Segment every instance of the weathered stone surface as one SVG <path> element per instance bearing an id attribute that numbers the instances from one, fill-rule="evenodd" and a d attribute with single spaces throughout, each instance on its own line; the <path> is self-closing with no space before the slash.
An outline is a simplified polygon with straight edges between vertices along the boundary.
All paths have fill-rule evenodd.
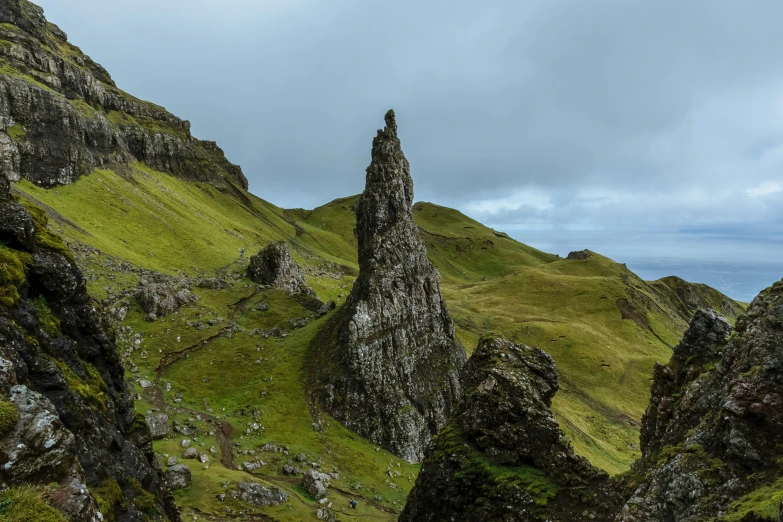
<path id="1" fill-rule="evenodd" d="M 21 484 L 30 481 L 36 481 L 46 477 L 59 480 L 57 508 L 75 519 L 95 522 L 99 520 L 97 503 L 87 490 L 85 474 L 77 457 L 75 436 L 62 423 L 53 404 L 42 395 L 22 385 L 12 387 L 10 394 L 10 402 L 17 408 L 19 419 L 14 430 L 4 437 L 2 445 L 9 450 L 3 461 L 0 477 L 4 482 Z"/>
<path id="2" fill-rule="evenodd" d="M 165 479 L 170 489 L 173 490 L 183 489 L 189 486 L 192 481 L 191 472 L 188 466 L 183 464 L 177 464 L 167 469 L 164 473 Z"/>
<path id="3" fill-rule="evenodd" d="M 163 413 L 155 413 L 147 416 L 146 419 L 150 429 L 151 437 L 156 440 L 166 437 L 170 431 L 169 418 L 167 414 Z"/>
<path id="4" fill-rule="evenodd" d="M 40 8 L 24 0 L 4 0 L 0 6 L 0 39 L 12 44 L 0 47 L 0 56 L 8 65 L 0 79 L 0 169 L 14 182 L 24 177 L 43 187 L 69 183 L 97 168 L 113 168 L 123 173 L 131 162 L 140 161 L 154 168 L 185 179 L 207 182 L 222 187 L 234 184 L 247 188 L 247 181 L 239 167 L 228 162 L 215 143 L 196 139 L 191 136 L 189 122 L 181 120 L 154 104 L 137 100 L 118 89 L 107 71 L 69 43 L 65 34 L 52 24 L 48 24 Z M 68 58 L 58 50 L 68 48 Z"/>
<path id="5" fill-rule="evenodd" d="M 317 470 L 310 469 L 305 472 L 301 482 L 302 487 L 316 500 L 320 499 L 326 496 L 331 476 L 315 471 Z"/>
<path id="6" fill-rule="evenodd" d="M 500 337 L 486 336 L 481 342 L 464 368 L 461 376 L 465 397 L 449 423 L 433 441 L 427 452 L 422 469 L 400 520 L 404 522 L 482 520 L 564 521 L 596 519 L 603 520 L 612 501 L 605 473 L 591 466 L 586 459 L 575 454 L 569 442 L 564 438 L 550 409 L 553 396 L 558 389 L 558 376 L 553 359 L 542 350 L 514 344 Z M 507 474 L 524 467 L 537 474 L 537 487 L 527 488 L 523 481 L 501 480 L 504 465 Z M 542 491 L 560 489 L 558 501 L 545 504 L 553 499 L 543 495 Z"/>
<path id="7" fill-rule="evenodd" d="M 272 243 L 260 250 L 258 254 L 251 257 L 248 269 L 250 278 L 256 282 L 286 291 L 291 294 L 303 294 L 315 297 L 315 292 L 307 286 L 304 277 L 304 273 L 300 266 L 293 261 L 287 243 L 281 242 Z"/>
<path id="8" fill-rule="evenodd" d="M 373 140 L 371 165 L 367 168 L 366 187 L 356 207 L 360 273 L 345 305 L 315 340 L 310 353 L 319 382 L 315 392 L 322 406 L 347 427 L 411 462 L 419 461 L 429 440 L 446 422 L 458 400 L 460 389 L 458 373 L 466 358 L 464 349 L 454 337 L 454 326 L 440 292 L 440 276 L 428 259 L 426 248 L 412 219 L 413 186 L 408 162 L 402 152 L 393 110 L 386 114 L 386 127 Z"/>
<path id="9" fill-rule="evenodd" d="M 170 283 L 149 283 L 139 287 L 136 291 L 136 297 L 144 311 L 157 317 L 162 317 L 173 312 L 183 305 L 195 302 L 196 298 L 186 286 Z"/>
<path id="10" fill-rule="evenodd" d="M 29 251 L 34 248 L 35 234 L 35 227 L 32 218 L 29 213 L 20 203 L 10 200 L 0 200 L 0 241 L 4 242 L 5 244 Z"/>
<path id="11" fill-rule="evenodd" d="M 747 494 L 774 483 L 783 476 L 783 358 L 783 282 L 778 282 L 755 298 L 745 315 L 737 319 L 735 336 L 727 320 L 713 310 L 702 310 L 697 313 L 668 365 L 655 367 L 651 402 L 644 416 L 641 436 L 643 457 L 634 464 L 634 475 L 642 479 L 625 485 L 633 492 L 616 520 L 624 522 L 651 522 L 661 520 L 692 522 L 715 519 L 729 511 L 732 503 Z M 749 520 L 768 520 L 760 516 Z"/>
<path id="12" fill-rule="evenodd" d="M 0 456 L 0 481 L 12 486 L 22 481 L 36 484 L 57 482 L 56 505 L 73 520 L 92 520 L 94 504 L 84 486 L 97 487 L 111 477 L 133 498 L 131 478 L 153 494 L 156 510 L 174 520 L 180 520 L 170 493 L 162 487 L 160 476 L 153 463 L 152 439 L 144 419 L 136 416 L 113 335 L 100 311 L 100 306 L 89 297 L 84 278 L 63 243 L 53 235 L 40 242 L 38 237 L 46 228 L 46 216 L 41 212 L 30 216 L 35 224 L 35 239 L 32 250 L 21 251 L 22 245 L 8 245 L 8 249 L 23 265 L 23 279 L 13 281 L 11 289 L 4 286 L 0 292 L 0 353 L 3 389 L 12 386 L 21 409 L 19 425 L 18 442 L 9 442 L 5 447 L 13 449 Z M 131 522 L 144 520 L 145 515 L 129 501 L 113 515 Z M 70 388 L 74 375 L 87 384 L 86 389 Z M 45 299 L 47 314 L 39 313 L 41 299 Z M 37 400 L 36 392 L 46 399 Z"/>
<path id="13" fill-rule="evenodd" d="M 254 482 L 242 482 L 237 485 L 239 492 L 239 499 L 255 507 L 274 505 L 282 504 L 288 500 L 288 496 L 285 492 L 278 488 L 269 488 L 258 483 Z"/>

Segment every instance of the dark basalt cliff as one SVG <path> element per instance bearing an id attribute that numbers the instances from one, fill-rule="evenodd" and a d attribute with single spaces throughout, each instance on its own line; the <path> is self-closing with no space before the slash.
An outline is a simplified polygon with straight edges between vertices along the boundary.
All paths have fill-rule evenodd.
<path id="1" fill-rule="evenodd" d="M 780 490 L 783 477 L 783 327 L 783 282 L 778 282 L 755 298 L 745 315 L 737 319 L 735 335 L 725 318 L 711 310 L 702 310 L 697 313 L 668 365 L 655 367 L 651 402 L 644 416 L 641 439 L 643 456 L 635 465 L 629 480 L 634 491 L 617 520 L 627 522 L 668 520 L 682 522 L 721 519 L 726 516 L 745 513 L 743 520 L 778 520 L 770 514 L 778 506 L 770 506 L 772 492 Z"/>
<path id="2" fill-rule="evenodd" d="M 247 181 L 239 167 L 227 161 L 221 149 L 213 142 L 199 140 L 191 136 L 189 122 L 181 120 L 158 106 L 137 99 L 117 88 L 107 71 L 67 41 L 65 33 L 44 18 L 42 9 L 26 0 L 0 0 L 0 170 L 14 182 L 24 178 L 44 187 L 69 183 L 97 168 L 113 169 L 121 174 L 129 171 L 128 167 L 133 161 L 145 162 L 149 167 L 189 180 L 206 182 L 222 188 L 230 183 L 247 189 Z"/>
<path id="3" fill-rule="evenodd" d="M 454 326 L 440 292 L 440 277 L 428 258 L 426 248 L 412 219 L 413 185 L 408 162 L 402 152 L 393 110 L 386 114 L 386 127 L 374 137 L 371 163 L 367 170 L 366 187 L 356 207 L 360 273 L 345 305 L 317 339 L 311 351 L 317 382 L 315 393 L 324 408 L 349 428 L 411 462 L 419 461 L 430 438 L 444 426 L 457 402 L 460 391 L 458 373 L 466 358 L 464 349 L 455 339 Z"/>
<path id="4" fill-rule="evenodd" d="M 430 445 L 420 474 L 400 520 L 405 522 L 444 521 L 539 521 L 606 520 L 618 499 L 608 488 L 608 476 L 575 453 L 563 435 L 550 409 L 553 396 L 558 389 L 558 376 L 553 359 L 543 350 L 515 344 L 500 337 L 485 336 L 464 368 L 461 377 L 465 397 L 452 419 Z"/>
<path id="5" fill-rule="evenodd" d="M 11 488 L 31 483 L 52 489 L 49 497 L 53 505 L 71 520 L 90 521 L 113 519 L 121 513 L 121 520 L 144 522 L 150 516 L 179 520 L 179 515 L 154 463 L 150 433 L 146 423 L 135 414 L 112 332 L 108 329 L 96 304 L 87 294 L 85 280 L 64 243 L 46 230 L 46 214 L 34 207 L 26 207 L 10 196 L 8 180 L 0 175 L 0 482 Z"/>
<path id="6" fill-rule="evenodd" d="M 433 440 L 401 521 L 434 520 L 542 520 L 559 521 L 594 520 L 624 522 L 674 522 L 729 521 L 754 522 L 783 520 L 779 505 L 783 479 L 783 280 L 760 294 L 737 322 L 735 332 L 723 316 L 711 309 L 698 310 L 667 366 L 655 365 L 651 399 L 641 430 L 642 455 L 629 472 L 610 481 L 577 456 L 563 439 L 549 409 L 557 383 L 554 362 L 541 350 L 517 346 L 502 339 L 484 338 L 462 372 L 464 400 L 449 425 Z"/>

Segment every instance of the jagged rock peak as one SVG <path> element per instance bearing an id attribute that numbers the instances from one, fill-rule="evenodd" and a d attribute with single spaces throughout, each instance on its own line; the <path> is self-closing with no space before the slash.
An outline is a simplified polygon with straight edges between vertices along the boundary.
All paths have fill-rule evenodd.
<path id="1" fill-rule="evenodd" d="M 428 451 L 420 474 L 400 520 L 404 522 L 483 520 L 556 521 L 603 520 L 612 501 L 605 473 L 591 466 L 587 460 L 575 454 L 569 442 L 564 438 L 550 408 L 552 399 L 558 388 L 558 374 L 553 359 L 543 350 L 513 343 L 499 336 L 489 335 L 482 338 L 462 372 L 463 401 L 448 424 L 434 440 Z M 518 481 L 509 477 L 526 469 Z M 535 484 L 525 484 L 533 475 Z"/>
<path id="2" fill-rule="evenodd" d="M 250 278 L 256 282 L 286 291 L 290 294 L 303 294 L 315 297 L 315 292 L 307 286 L 302 268 L 294 262 L 286 241 L 271 243 L 259 251 L 259 253 L 251 257 L 248 270 Z"/>
<path id="3" fill-rule="evenodd" d="M 774 521 L 769 512 L 777 508 L 765 492 L 783 480 L 783 360 L 783 280 L 760 293 L 751 304 L 746 314 L 737 319 L 735 335 L 723 317 L 711 310 L 698 311 L 668 366 L 656 366 L 650 406 L 644 416 L 642 430 L 643 457 L 634 464 L 632 477 L 638 477 L 629 499 L 616 520 L 624 522 L 649 522 L 663 520 L 682 522 L 721 519 L 729 514 L 742 521 Z M 743 518 L 736 510 L 739 506 L 748 514 Z"/>
<path id="4" fill-rule="evenodd" d="M 344 306 L 324 329 L 311 350 L 314 371 L 318 376 L 315 392 L 322 406 L 349 428 L 411 462 L 419 461 L 431 437 L 445 424 L 459 397 L 458 371 L 465 362 L 465 352 L 454 336 L 454 326 L 440 292 L 440 276 L 428 259 L 425 245 L 412 218 L 413 184 L 408 163 L 396 134 L 397 126 L 393 111 L 386 113 L 386 125 L 373 140 L 372 160 L 366 171 L 366 186 L 356 206 L 360 273 Z"/>
<path id="5" fill-rule="evenodd" d="M 221 189 L 233 184 L 247 188 L 247 181 L 240 168 L 228 162 L 222 150 L 213 142 L 196 139 L 190 133 L 190 123 L 171 114 L 161 107 L 135 98 L 118 89 L 108 72 L 68 41 L 65 33 L 45 18 L 41 8 L 25 0 L 1 0 L 0 6 L 0 67 L 0 169 L 12 182 L 24 178 L 44 187 L 70 183 L 96 169 L 112 169 L 123 175 L 131 175 L 135 162 L 143 162 L 149 167 L 184 179 L 209 183 Z"/>

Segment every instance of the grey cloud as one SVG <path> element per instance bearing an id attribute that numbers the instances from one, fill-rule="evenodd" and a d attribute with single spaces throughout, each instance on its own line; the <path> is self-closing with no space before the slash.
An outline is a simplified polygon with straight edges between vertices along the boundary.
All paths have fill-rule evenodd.
<path id="1" fill-rule="evenodd" d="M 403 147 L 412 164 L 418 198 L 467 209 L 526 190 L 542 191 L 553 204 L 544 210 L 533 205 L 474 215 L 501 225 L 525 222 L 647 229 L 662 224 L 674 231 L 692 224 L 756 223 L 762 228 L 781 223 L 781 207 L 750 200 L 745 190 L 782 179 L 783 161 L 783 40 L 778 36 L 783 7 L 781 1 L 677 0 L 564 0 L 471 2 L 454 0 L 380 2 L 376 0 L 227 0 L 223 2 L 161 0 L 40 0 L 51 19 L 62 26 L 74 41 L 110 70 L 121 87 L 191 120 L 197 136 L 218 141 L 231 159 L 244 167 L 253 192 L 282 206 L 309 207 L 362 190 L 371 139 L 388 107 L 397 110 Z M 603 205 L 587 203 L 581 195 L 587 190 L 621 193 L 625 197 Z M 702 193 L 715 193 L 712 203 Z"/>

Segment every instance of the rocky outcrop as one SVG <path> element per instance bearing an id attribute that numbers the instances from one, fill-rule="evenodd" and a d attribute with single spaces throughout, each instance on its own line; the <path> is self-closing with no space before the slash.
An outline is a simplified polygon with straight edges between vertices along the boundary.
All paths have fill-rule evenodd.
<path id="1" fill-rule="evenodd" d="M 607 475 L 589 464 L 583 457 L 577 456 L 563 435 L 550 409 L 553 396 L 558 389 L 558 375 L 553 359 L 542 350 L 512 343 L 500 337 L 485 336 L 463 370 L 461 378 L 465 398 L 449 423 L 433 441 L 428 450 L 422 469 L 400 520 L 405 522 L 446 521 L 481 521 L 498 520 L 539 521 L 605 520 L 616 500 L 607 486 Z"/>
<path id="2" fill-rule="evenodd" d="M 644 417 L 641 437 L 643 456 L 634 466 L 630 488 L 630 498 L 616 520 L 626 522 L 649 522 L 661 520 L 684 522 L 719 519 L 740 509 L 756 515 L 742 520 L 776 520 L 767 513 L 777 508 L 764 492 L 783 479 L 783 340 L 783 282 L 778 282 L 755 298 L 745 315 L 737 319 L 735 336 L 725 318 L 711 310 L 698 311 L 668 366 L 656 366 L 650 404 Z"/>
<path id="3" fill-rule="evenodd" d="M 302 294 L 316 297 L 315 292 L 307 286 L 302 268 L 294 262 L 286 242 L 279 242 L 271 243 L 259 251 L 259 253 L 251 257 L 248 272 L 250 278 L 257 283 L 277 288 L 292 294 Z"/>
<path id="4" fill-rule="evenodd" d="M 593 256 L 590 250 L 585 249 L 580 251 L 573 251 L 568 254 L 567 259 L 570 260 L 586 260 Z"/>
<path id="5" fill-rule="evenodd" d="M 313 345 L 311 354 L 318 383 L 314 391 L 321 405 L 349 428 L 411 462 L 419 461 L 429 440 L 444 425 L 457 403 L 460 391 L 458 373 L 465 360 L 465 351 L 454 337 L 454 326 L 440 292 L 440 276 L 429 261 L 425 246 L 412 219 L 413 186 L 408 162 L 402 152 L 393 110 L 386 114 L 386 127 L 373 140 L 371 165 L 367 168 L 366 187 L 356 206 L 360 272 L 344 307 L 334 316 Z"/>
<path id="6" fill-rule="evenodd" d="M 239 500 L 247 503 L 254 507 L 277 505 L 284 503 L 288 500 L 288 494 L 278 488 L 269 488 L 258 483 L 254 482 L 242 482 L 237 485 L 239 492 Z"/>
<path id="7" fill-rule="evenodd" d="M 135 295 L 141 307 L 147 314 L 146 318 L 150 321 L 169 314 L 173 312 L 182 306 L 196 301 L 196 296 L 192 294 L 186 284 L 169 283 L 153 283 L 141 284 L 136 290 Z"/>
<path id="8" fill-rule="evenodd" d="M 24 178 L 44 187 L 69 183 L 97 168 L 113 169 L 121 173 L 129 172 L 128 166 L 136 161 L 143 162 L 150 167 L 189 180 L 206 182 L 219 187 L 227 187 L 232 184 L 247 188 L 247 181 L 239 167 L 228 162 L 220 148 L 213 142 L 199 140 L 191 136 L 189 122 L 181 120 L 156 105 L 136 99 L 117 88 L 107 71 L 67 41 L 66 34 L 45 19 L 41 8 L 25 0 L 4 0 L 0 6 L 0 155 L 0 169 L 14 181 Z"/>
<path id="9" fill-rule="evenodd" d="M 54 505 L 73 520 L 98 520 L 96 499 L 89 492 L 109 482 L 116 482 L 132 500 L 142 486 L 155 500 L 155 506 L 136 507 L 133 500 L 108 506 L 115 513 L 102 513 L 109 518 L 122 513 L 122 520 L 143 521 L 154 511 L 173 520 L 180 520 L 172 498 L 163 486 L 154 462 L 149 429 L 143 419 L 136 416 L 125 381 L 113 335 L 106 325 L 96 303 L 88 296 L 84 279 L 63 242 L 47 230 L 45 212 L 31 206 L 25 207 L 6 193 L 0 207 L 0 223 L 7 223 L 9 213 L 14 216 L 28 215 L 24 222 L 32 221 L 32 229 L 24 231 L 26 241 L 13 241 L 16 231 L 0 227 L 0 387 L 0 396 L 9 398 L 0 402 L 0 434 L 2 441 L 0 456 L 0 481 L 11 487 L 27 483 L 57 484 L 57 490 L 50 496 Z"/>

